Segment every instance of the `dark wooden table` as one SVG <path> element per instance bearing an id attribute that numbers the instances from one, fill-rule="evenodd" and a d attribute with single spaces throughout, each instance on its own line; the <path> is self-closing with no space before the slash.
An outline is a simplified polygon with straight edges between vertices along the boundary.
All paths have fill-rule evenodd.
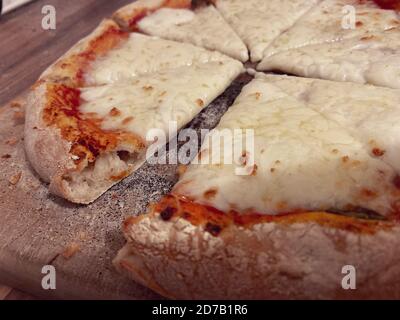
<path id="1" fill-rule="evenodd" d="M 68 0 L 38 0 L 18 9 L 0 18 L 0 106 L 12 100 L 26 91 L 34 82 L 45 68 L 60 56 L 76 42 L 95 28 L 102 19 L 109 16 L 118 8 L 132 1 L 129 0 Z M 41 9 L 46 5 L 53 5 L 56 10 L 56 30 L 43 30 L 42 25 L 43 14 Z M 0 284 L 0 300 L 7 299 L 32 299 L 33 297 Z"/>

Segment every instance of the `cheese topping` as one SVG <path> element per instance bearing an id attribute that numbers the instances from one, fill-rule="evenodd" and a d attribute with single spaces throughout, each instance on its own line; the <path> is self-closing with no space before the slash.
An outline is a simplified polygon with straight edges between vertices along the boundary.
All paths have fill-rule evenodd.
<path id="1" fill-rule="evenodd" d="M 150 129 L 158 129 L 168 133 L 170 121 L 176 121 L 179 129 L 190 121 L 205 107 L 223 92 L 238 75 L 244 70 L 240 62 L 227 58 L 226 61 L 213 62 L 191 65 L 132 78 L 128 83 L 108 85 L 81 89 L 81 98 L 84 102 L 80 107 L 80 111 L 85 115 L 98 119 L 102 119 L 101 125 L 103 130 L 110 131 L 120 130 L 132 133 L 144 139 Z"/>
<path id="2" fill-rule="evenodd" d="M 266 76 L 267 81 L 277 86 L 286 93 L 308 103 L 309 107 L 326 117 L 340 124 L 343 128 L 364 145 L 365 150 L 372 156 L 385 162 L 400 173 L 400 164 L 398 160 L 400 156 L 400 90 L 396 90 L 376 87 L 317 80 L 292 77 Z"/>
<path id="3" fill-rule="evenodd" d="M 244 62 L 248 60 L 248 51 L 244 44 L 213 6 L 198 8 L 195 12 L 187 9 L 174 9 L 164 8 L 157 11 L 153 14 L 141 20 L 138 24 L 139 29 L 148 34 L 172 40 L 187 42 L 213 50 L 217 50 L 239 60 Z"/>
<path id="4" fill-rule="evenodd" d="M 161 8 L 154 13 L 140 20 L 138 24 L 139 28 L 144 31 L 155 28 L 158 32 L 166 29 L 164 28 L 170 28 L 191 22 L 195 17 L 194 11 L 187 9 L 179 9 Z"/>
<path id="5" fill-rule="evenodd" d="M 173 41 L 165 40 L 136 33 L 132 33 L 118 48 L 112 50 L 103 57 L 98 59 L 92 64 L 92 68 L 86 75 L 86 81 L 89 85 L 100 85 L 128 81 L 134 77 L 141 75 L 164 70 L 167 70 L 182 66 L 190 66 L 197 63 L 206 63 L 212 61 L 225 61 L 229 58 L 218 52 L 212 52 L 195 46 L 190 44 L 180 43 Z"/>
<path id="6" fill-rule="evenodd" d="M 316 4 L 320 0 L 248 0 L 244 1 L 240 0 L 217 0 L 216 4 L 217 8 L 249 48 L 251 55 L 251 60 L 254 62 L 260 61 L 263 57 L 263 52 L 277 36 L 290 27 L 305 13 Z"/>
<path id="7" fill-rule="evenodd" d="M 287 51 L 280 52 L 270 57 L 265 58 L 258 66 L 258 70 L 278 70 L 289 73 L 306 77 L 311 77 L 339 81 L 346 81 L 360 83 L 366 83 L 393 88 L 400 88 L 400 28 L 390 30 L 361 37 L 353 38 L 335 43 L 327 43 L 307 46 Z"/>
<path id="8" fill-rule="evenodd" d="M 278 52 L 313 44 L 318 44 L 326 42 L 332 42 L 359 36 L 367 35 L 371 32 L 378 32 L 387 30 L 400 25 L 400 21 L 395 11 L 385 10 L 380 9 L 373 1 L 345 0 L 325 0 L 302 17 L 291 28 L 276 39 L 264 52 L 264 56 L 268 57 Z M 354 8 L 355 20 L 353 26 L 350 18 L 351 12 L 347 9 L 350 6 Z"/>
<path id="9" fill-rule="evenodd" d="M 302 93 L 293 82 L 284 83 L 285 78 L 275 84 L 274 77 L 259 76 L 246 86 L 236 101 L 222 119 L 217 129 L 221 130 L 226 129 L 251 128 L 255 130 L 255 150 L 242 150 L 247 153 L 254 152 L 255 170 L 250 176 L 240 176 L 235 174 L 236 165 L 215 164 L 190 166 L 174 189 L 174 193 L 226 212 L 232 210 L 242 213 L 274 214 L 307 211 L 333 210 L 351 210 L 355 208 L 363 208 L 387 215 L 393 212 L 392 206 L 400 194 L 393 182 L 397 173 L 386 163 L 376 156 L 372 156 L 362 142 L 346 129 L 346 125 L 337 118 L 327 116 L 319 110 L 314 109 L 309 100 L 316 102 L 329 102 L 331 105 L 321 104 L 334 113 L 345 101 L 348 109 L 352 104 L 351 98 L 329 82 L 323 84 L 321 90 L 311 89 Z M 209 149 L 202 148 L 201 159 L 218 154 L 218 146 L 213 146 Z M 378 113 L 381 107 L 375 99 L 368 105 Z M 400 96 L 398 92 L 388 90 L 386 96 L 394 98 Z M 280 87 L 290 87 L 289 93 Z M 303 79 L 296 79 L 301 85 Z M 317 97 L 311 98 L 314 91 Z M 361 93 L 363 87 L 356 92 Z M 312 80 L 304 79 L 307 83 Z"/>

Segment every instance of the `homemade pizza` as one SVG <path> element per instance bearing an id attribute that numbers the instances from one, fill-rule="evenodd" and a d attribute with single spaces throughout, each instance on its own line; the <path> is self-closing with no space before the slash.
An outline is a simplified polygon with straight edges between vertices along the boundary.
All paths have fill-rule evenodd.
<path id="1" fill-rule="evenodd" d="M 211 52 L 191 45 L 154 38 L 142 34 L 122 32 L 114 22 L 107 20 L 90 36 L 79 43 L 45 72 L 33 89 L 29 99 L 29 107 L 26 119 L 25 138 L 26 152 L 34 168 L 44 180 L 50 182 L 50 191 L 74 202 L 84 204 L 92 202 L 113 185 L 129 175 L 144 162 L 147 148 L 150 142 L 145 139 L 148 130 L 156 128 L 169 133 L 169 122 L 176 121 L 178 129 L 186 124 L 205 107 L 223 92 L 244 69 L 241 63 L 217 52 Z"/>
<path id="2" fill-rule="evenodd" d="M 400 2 L 396 0 L 218 0 L 202 1 L 180 0 L 138 0 L 118 10 L 45 71 L 30 90 L 25 125 L 25 148 L 32 167 L 48 185 L 51 192 L 74 203 L 89 204 L 141 167 L 148 160 L 148 151 L 156 144 L 167 144 L 152 137 L 153 130 L 173 137 L 230 87 L 236 79 L 246 73 L 251 78 L 214 130 L 208 133 L 191 164 L 179 166 L 179 180 L 172 190 L 156 203 L 150 203 L 147 212 L 127 219 L 122 228 L 127 241 L 114 261 L 119 271 L 166 297 L 176 299 L 277 299 L 400 298 L 400 166 Z M 345 290 L 342 282 L 345 265 L 357 269 L 357 290 Z"/>

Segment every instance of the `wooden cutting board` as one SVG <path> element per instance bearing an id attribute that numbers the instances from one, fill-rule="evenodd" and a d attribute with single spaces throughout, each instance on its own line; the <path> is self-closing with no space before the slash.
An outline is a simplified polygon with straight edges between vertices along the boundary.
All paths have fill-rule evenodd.
<path id="1" fill-rule="evenodd" d="M 158 200 L 162 195 L 170 191 L 177 179 L 177 165 L 145 165 L 137 172 L 113 188 L 94 203 L 87 206 L 75 205 L 48 193 L 47 185 L 41 181 L 31 168 L 25 156 L 23 141 L 24 113 L 24 97 L 0 108 L 0 282 L 40 297 L 48 298 L 105 299 L 150 299 L 161 298 L 154 293 L 118 274 L 111 263 L 124 242 L 120 227 L 127 216 L 143 213 L 150 202 Z M 238 94 L 244 84 L 249 81 L 249 76 L 241 76 L 227 91 L 200 114 L 189 126 L 197 130 L 214 127 Z M 56 290 L 43 290 L 41 283 L 44 276 L 41 272 L 44 265 L 53 265 L 56 270 Z"/>

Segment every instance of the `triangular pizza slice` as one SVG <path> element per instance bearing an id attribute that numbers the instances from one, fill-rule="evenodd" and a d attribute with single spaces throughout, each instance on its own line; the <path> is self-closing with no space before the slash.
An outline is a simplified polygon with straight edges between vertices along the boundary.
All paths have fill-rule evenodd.
<path id="1" fill-rule="evenodd" d="M 372 0 L 358 1 L 360 0 L 324 0 L 317 6 L 312 9 L 298 20 L 291 28 L 279 36 L 264 52 L 264 57 L 267 58 L 275 53 L 314 44 L 329 43 L 359 36 L 367 36 L 371 33 L 385 31 L 400 25 L 399 17 L 396 11 L 383 9 Z"/>
<path id="2" fill-rule="evenodd" d="M 365 83 L 392 88 L 400 88 L 400 28 L 395 28 L 379 33 L 371 33 L 367 36 L 360 36 L 333 43 L 325 43 L 306 46 L 300 48 L 279 52 L 272 56 L 264 59 L 257 67 L 259 71 L 279 71 L 300 76 L 358 83 L 365 84 Z"/>
<path id="3" fill-rule="evenodd" d="M 214 1 L 217 8 L 249 48 L 252 62 L 260 61 L 263 57 L 264 50 L 270 45 L 273 40 L 290 27 L 304 14 L 319 2 L 319 0 L 248 0 L 244 1 L 240 0 L 218 0 Z"/>
<path id="4" fill-rule="evenodd" d="M 237 128 L 254 129 L 254 148 L 246 146 L 241 139 L 232 139 L 233 143 L 244 147 L 236 154 L 252 159 L 247 176 L 237 173 L 238 162 L 224 165 L 222 156 L 219 164 L 219 156 L 224 144 L 206 144 L 200 153 L 201 164 L 190 166 L 174 189 L 173 194 L 225 212 L 234 211 L 244 214 L 249 212 L 273 215 L 282 213 L 332 210 L 345 211 L 351 208 L 363 208 L 386 216 L 394 213 L 394 204 L 399 199 L 400 191 L 395 181 L 400 170 L 398 160 L 400 149 L 395 141 L 400 135 L 400 92 L 396 90 L 299 78 L 289 78 L 259 74 L 253 82 L 245 88 L 234 104 L 223 117 L 215 134 L 227 129 L 233 132 Z M 231 148 L 235 151 L 236 145 Z"/>
<path id="5" fill-rule="evenodd" d="M 33 167 L 45 181 L 50 182 L 50 191 L 75 203 L 90 203 L 112 186 L 130 174 L 146 160 L 146 151 L 150 144 L 146 139 L 150 129 L 159 129 L 168 136 L 170 130 L 168 124 L 174 122 L 178 130 L 193 119 L 200 111 L 221 94 L 243 70 L 242 63 L 222 54 L 193 46 L 133 33 L 126 35 L 110 22 L 105 22 L 86 40 L 77 45 L 46 72 L 33 88 L 28 100 L 25 129 L 25 144 L 28 157 Z"/>
<path id="6" fill-rule="evenodd" d="M 172 5 L 170 1 L 160 1 L 156 6 L 154 1 L 138 1 L 120 9 L 114 14 L 114 18 L 124 27 L 134 31 L 138 30 L 147 34 L 167 39 L 191 43 L 212 50 L 216 50 L 244 62 L 248 60 L 248 51 L 246 46 L 238 36 L 223 18 L 214 6 L 203 3 L 195 7 L 192 5 L 192 1 L 180 1 L 178 5 Z"/>
<path id="7" fill-rule="evenodd" d="M 358 265 L 357 274 L 367 284 L 357 289 L 357 297 L 389 295 L 398 270 L 390 277 L 370 277 L 378 271 L 384 272 L 393 261 L 393 254 L 398 246 L 398 228 L 394 220 L 399 218 L 400 182 L 399 171 L 400 91 L 370 86 L 290 77 L 259 75 L 242 92 L 209 137 L 215 144 L 205 143 L 196 161 L 185 170 L 171 193 L 150 207 L 147 214 L 129 218 L 124 222 L 123 228 L 127 243 L 114 261 L 117 268 L 164 296 L 179 299 L 224 299 L 313 298 L 317 296 L 331 299 L 348 296 L 339 290 L 343 265 Z M 227 149 L 240 156 L 235 163 L 225 161 L 222 156 Z M 254 129 L 254 143 L 248 143 L 242 130 Z M 248 175 L 238 174 L 237 169 L 247 169 Z M 375 292 L 381 285 L 389 289 Z"/>
<path id="8" fill-rule="evenodd" d="M 214 52 L 186 43 L 166 40 L 137 33 L 124 32 L 113 20 L 104 20 L 90 35 L 82 40 L 66 53 L 53 65 L 44 72 L 40 79 L 54 81 L 76 87 L 101 85 L 127 81 L 133 77 L 159 71 L 172 69 L 182 66 L 189 66 L 194 64 L 215 61 L 227 61 L 228 57 L 218 52 Z"/>

